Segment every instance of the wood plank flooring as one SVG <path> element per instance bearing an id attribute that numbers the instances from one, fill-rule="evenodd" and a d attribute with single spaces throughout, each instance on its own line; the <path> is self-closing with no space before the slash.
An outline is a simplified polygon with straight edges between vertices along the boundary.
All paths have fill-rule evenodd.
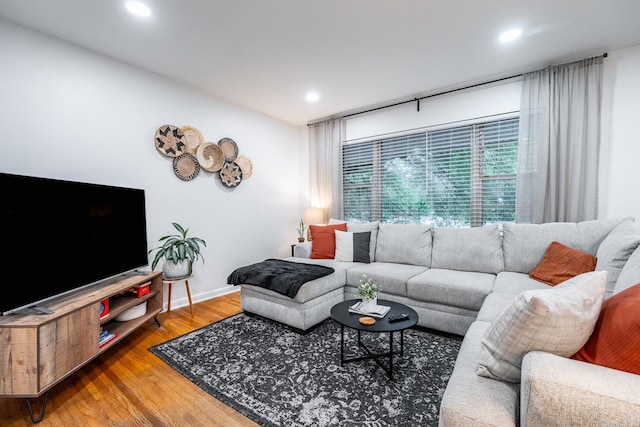
<path id="1" fill-rule="evenodd" d="M 32 424 L 25 399 L 13 398 L 0 398 L 0 427 L 30 426 L 48 427 L 165 426 L 229 426 L 258 426 L 254 422 L 212 397 L 171 368 L 148 350 L 151 347 L 211 323 L 241 312 L 239 292 L 195 304 L 192 317 L 188 306 L 158 315 L 162 325 L 159 329 L 154 321 L 150 321 L 112 348 L 50 390 L 45 417 L 39 424 Z M 32 399 L 35 414 L 39 414 L 42 404 L 42 399 Z"/>

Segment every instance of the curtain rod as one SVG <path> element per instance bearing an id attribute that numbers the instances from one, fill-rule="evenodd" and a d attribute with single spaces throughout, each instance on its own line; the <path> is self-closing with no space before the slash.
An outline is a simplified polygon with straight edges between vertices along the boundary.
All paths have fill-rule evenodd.
<path id="1" fill-rule="evenodd" d="M 397 106 L 413 102 L 417 102 L 417 111 L 420 111 L 420 100 L 426 99 L 473 88 L 484 85 L 491 84 L 515 78 L 522 77 L 524 73 L 514 75 L 471 85 L 445 91 L 433 94 L 406 100 L 365 110 L 336 117 L 337 118 L 345 118 L 367 113 Z M 308 123 L 307 126 L 310 126 L 325 120 L 319 120 L 319 121 Z M 602 56 L 603 58 L 607 58 L 608 54 L 605 52 Z"/>
<path id="2" fill-rule="evenodd" d="M 420 111 L 420 100 L 426 99 L 447 94 L 472 88 L 515 78 L 523 76 L 520 74 L 484 82 L 445 91 L 420 97 L 416 97 L 412 99 L 399 102 L 374 108 L 369 109 L 362 111 L 340 116 L 340 118 L 345 118 L 357 115 L 371 112 L 387 108 L 389 108 L 413 102 L 417 102 L 417 111 Z"/>

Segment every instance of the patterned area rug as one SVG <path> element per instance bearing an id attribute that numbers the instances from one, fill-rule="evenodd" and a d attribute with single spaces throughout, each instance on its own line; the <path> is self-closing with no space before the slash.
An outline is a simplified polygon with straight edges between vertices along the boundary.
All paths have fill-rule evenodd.
<path id="1" fill-rule="evenodd" d="M 153 353 L 208 393 L 261 425 L 272 426 L 437 426 L 440 401 L 457 357 L 461 340 L 421 329 L 408 329 L 404 335 L 404 356 L 394 356 L 394 380 L 390 380 L 374 360 L 366 360 L 340 365 L 340 326 L 329 319 L 305 335 L 299 334 L 278 323 L 263 318 L 239 314 L 151 348 Z M 388 348 L 388 334 L 363 334 L 363 340 L 368 347 L 382 351 Z M 346 328 L 349 333 L 345 342 L 345 356 L 350 357 L 364 355 L 357 344 L 355 331 Z"/>

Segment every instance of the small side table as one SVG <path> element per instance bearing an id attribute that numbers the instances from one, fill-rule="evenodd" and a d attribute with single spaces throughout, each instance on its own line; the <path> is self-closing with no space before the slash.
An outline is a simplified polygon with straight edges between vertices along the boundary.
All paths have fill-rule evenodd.
<path id="1" fill-rule="evenodd" d="M 188 276 L 180 278 L 173 278 L 169 279 L 163 278 L 163 284 L 168 284 L 168 305 L 167 314 L 169 314 L 171 310 L 171 301 L 172 285 L 177 282 L 184 281 L 185 283 L 191 314 L 193 317 L 193 311 L 192 300 L 190 292 L 189 283 L 189 279 L 193 277 L 193 275 Z"/>

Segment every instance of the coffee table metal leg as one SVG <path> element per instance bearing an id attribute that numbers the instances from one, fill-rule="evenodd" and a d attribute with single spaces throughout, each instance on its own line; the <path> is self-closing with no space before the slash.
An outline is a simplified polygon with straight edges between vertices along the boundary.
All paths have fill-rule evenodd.
<path id="1" fill-rule="evenodd" d="M 400 333 L 401 333 L 400 342 L 400 354 L 403 355 L 404 355 L 404 330 L 401 330 Z"/>
<path id="2" fill-rule="evenodd" d="M 389 353 L 389 370 L 388 372 L 390 381 L 391 380 L 393 380 L 393 332 L 390 332 Z"/>
<path id="3" fill-rule="evenodd" d="M 344 364 L 344 325 L 341 325 L 341 366 L 345 365 Z"/>

